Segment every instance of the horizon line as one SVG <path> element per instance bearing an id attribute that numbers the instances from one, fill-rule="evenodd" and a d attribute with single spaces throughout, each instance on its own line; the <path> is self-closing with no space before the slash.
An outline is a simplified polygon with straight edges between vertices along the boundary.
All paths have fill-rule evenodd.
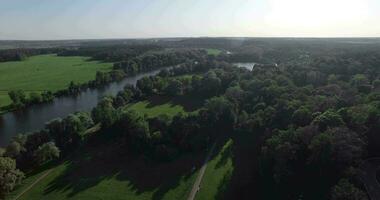
<path id="1" fill-rule="evenodd" d="M 327 36 L 193 36 L 195 37 L 187 36 L 175 36 L 173 37 L 136 37 L 116 38 L 118 37 L 113 38 L 109 37 L 110 38 L 104 37 L 106 38 L 90 38 L 56 39 L 0 39 L 0 41 L 11 41 L 28 42 L 51 41 L 86 41 L 103 40 L 149 40 L 172 39 L 207 39 L 207 38 L 211 39 L 215 38 L 216 39 L 380 39 L 380 36 L 333 36 L 335 37 Z"/>

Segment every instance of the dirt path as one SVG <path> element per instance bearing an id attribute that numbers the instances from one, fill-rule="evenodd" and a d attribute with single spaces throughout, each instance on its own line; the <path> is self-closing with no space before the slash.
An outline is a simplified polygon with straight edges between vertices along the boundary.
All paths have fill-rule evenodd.
<path id="1" fill-rule="evenodd" d="M 30 185 L 15 197 L 14 200 L 17 200 L 23 195 L 27 192 L 35 185 L 38 183 L 52 172 L 54 168 L 50 169 L 44 174 L 36 180 Z"/>
<path id="2" fill-rule="evenodd" d="M 205 171 L 206 171 L 208 162 L 214 150 L 216 143 L 214 143 L 209 152 L 204 162 L 204 163 L 201 168 L 195 182 L 189 195 L 188 200 L 194 200 L 197 193 L 200 187 Z"/>

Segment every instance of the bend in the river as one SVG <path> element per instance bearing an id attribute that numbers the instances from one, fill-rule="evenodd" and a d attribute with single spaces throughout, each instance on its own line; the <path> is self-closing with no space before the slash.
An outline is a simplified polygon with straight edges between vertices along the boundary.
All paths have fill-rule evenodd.
<path id="1" fill-rule="evenodd" d="M 77 96 L 67 96 L 55 98 L 53 102 L 36 105 L 34 105 L 23 110 L 16 111 L 7 113 L 1 116 L 0 117 L 0 147 L 8 144 L 12 137 L 19 133 L 24 133 L 31 132 L 42 129 L 47 122 L 58 117 L 65 117 L 70 114 L 79 111 L 91 111 L 104 96 L 111 95 L 115 95 L 124 88 L 126 84 L 131 84 L 135 85 L 137 81 L 143 77 L 159 74 L 160 69 L 152 71 L 143 73 L 130 77 L 128 77 L 119 82 L 114 82 L 101 88 L 93 89 L 88 89 L 82 92 Z"/>

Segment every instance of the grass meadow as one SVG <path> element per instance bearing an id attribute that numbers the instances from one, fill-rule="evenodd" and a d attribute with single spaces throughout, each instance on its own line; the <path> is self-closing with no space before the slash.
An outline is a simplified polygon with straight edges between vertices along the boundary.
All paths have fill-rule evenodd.
<path id="1" fill-rule="evenodd" d="M 44 91 L 50 91 L 54 92 L 66 88 L 71 81 L 78 83 L 83 83 L 95 78 L 96 71 L 107 71 L 111 69 L 112 65 L 111 63 L 103 63 L 96 61 L 89 61 L 89 58 L 85 57 L 61 57 L 51 54 L 47 55 L 42 55 L 30 57 L 24 61 L 0 62 L 0 107 L 9 105 L 11 101 L 8 96 L 8 91 L 13 90 L 23 90 L 28 93 L 33 91 L 37 92 Z"/>

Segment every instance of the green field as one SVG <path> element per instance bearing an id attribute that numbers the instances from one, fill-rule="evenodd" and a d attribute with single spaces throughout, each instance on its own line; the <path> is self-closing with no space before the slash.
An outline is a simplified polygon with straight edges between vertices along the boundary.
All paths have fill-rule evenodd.
<path id="1" fill-rule="evenodd" d="M 221 52 L 222 54 L 222 51 L 218 49 L 213 49 L 209 48 L 211 49 L 206 49 L 208 55 L 212 55 L 216 56 L 220 54 Z"/>
<path id="2" fill-rule="evenodd" d="M 123 149 L 107 144 L 112 147 L 103 146 L 92 149 L 79 152 L 77 156 L 53 168 L 49 174 L 27 192 L 22 195 L 19 199 L 32 200 L 47 200 L 54 199 L 58 200 L 75 199 L 85 200 L 102 199 L 107 200 L 130 199 L 137 200 L 160 199 L 186 199 L 197 174 L 197 172 L 190 171 L 196 160 L 200 160 L 203 155 L 189 156 L 185 156 L 173 162 L 165 163 L 154 163 L 143 160 L 145 159 L 124 157 L 120 154 L 115 153 L 115 150 L 119 152 Z M 7 200 L 12 199 L 36 179 L 47 171 L 46 170 L 24 180 L 24 184 L 8 196 Z"/>
<path id="3" fill-rule="evenodd" d="M 220 199 L 220 196 L 224 191 L 229 181 L 234 169 L 233 164 L 232 157 L 232 153 L 233 141 L 229 139 L 224 145 L 219 152 L 217 152 L 213 159 L 208 162 L 207 168 L 202 181 L 201 187 L 199 191 L 196 196 L 196 200 L 215 200 Z"/>
<path id="4" fill-rule="evenodd" d="M 32 200 L 47 200 L 54 199 L 58 200 L 75 199 L 85 200 L 102 199 L 106 200 L 127 199 L 139 200 L 160 199 L 186 199 L 192 185 L 196 176 L 196 173 L 188 175 L 177 176 L 176 174 L 170 174 L 162 168 L 165 166 L 156 166 L 152 167 L 139 161 L 125 162 L 121 158 L 121 164 L 127 165 L 124 168 L 112 163 L 100 167 L 93 165 L 92 161 L 86 162 L 75 160 L 81 164 L 74 164 L 67 162 L 54 168 L 50 174 L 26 193 L 19 199 Z M 176 163 L 174 163 L 170 168 L 172 171 Z M 151 177 L 145 177 L 148 173 Z M 88 168 L 92 166 L 97 169 Z M 151 178 L 153 180 L 145 180 Z M 143 181 L 147 183 L 139 183 Z"/>
<path id="5" fill-rule="evenodd" d="M 46 90 L 54 92 L 58 90 L 65 89 L 71 81 L 78 83 L 83 83 L 95 78 L 96 71 L 107 71 L 111 69 L 112 65 L 111 63 L 103 63 L 96 61 L 89 61 L 89 58 L 85 57 L 61 57 L 49 54 L 51 55 L 42 55 L 30 57 L 24 61 L 20 61 L 4 62 L 0 63 L 0 107 L 8 105 L 11 103 L 7 93 L 11 90 L 21 89 L 27 92 L 36 91 L 46 91 Z"/>

